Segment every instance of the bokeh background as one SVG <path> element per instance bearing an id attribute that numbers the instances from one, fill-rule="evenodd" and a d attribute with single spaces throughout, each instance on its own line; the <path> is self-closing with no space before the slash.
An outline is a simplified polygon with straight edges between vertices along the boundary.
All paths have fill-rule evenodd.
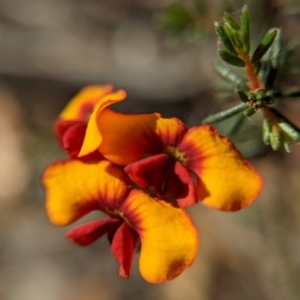
<path id="1" fill-rule="evenodd" d="M 191 41 L 179 42 L 161 30 L 155 21 L 159 12 L 173 2 L 169 0 L 0 0 L 0 300 L 121 300 L 125 299 L 206 300 L 242 300 L 260 299 L 265 300 L 300 299 L 300 145 L 293 144 L 291 153 L 269 151 L 251 132 L 260 132 L 259 120 L 252 118 L 245 120 L 253 130 L 235 138 L 238 146 L 264 177 L 265 184 L 263 192 L 255 204 L 241 212 L 225 213 L 214 211 L 200 204 L 189 210 L 201 234 L 201 247 L 195 263 L 175 280 L 161 285 L 149 285 L 139 276 L 137 256 L 131 278 L 126 280 L 118 277 L 118 266 L 111 255 L 109 245 L 104 238 L 87 248 L 80 248 L 68 242 L 64 236 L 68 228 L 56 228 L 48 222 L 44 208 L 44 195 L 39 178 L 48 164 L 66 156 L 58 146 L 53 134 L 53 121 L 70 98 L 85 85 L 111 83 L 117 88 L 125 88 L 129 97 L 124 103 L 117 105 L 116 109 L 125 112 L 143 112 L 158 111 L 167 117 L 178 116 L 190 126 L 199 124 L 204 117 L 229 105 L 221 102 L 212 86 L 219 80 L 210 66 L 217 59 L 217 39 L 213 31 L 213 20 L 220 20 L 222 6 L 229 5 L 236 11 L 245 3 L 249 4 L 253 29 L 260 38 L 270 26 L 282 27 L 285 40 L 299 38 L 300 22 L 300 1 L 251 0 L 247 1 L 207 1 L 207 9 L 199 25 L 203 34 Z M 282 111 L 299 126 L 300 101 L 288 99 L 281 106 Z M 225 135 L 231 124 L 223 123 L 218 127 Z M 94 213 L 82 219 L 79 223 L 100 216 Z M 292 82 L 295 87 L 299 86 L 299 79 Z M 185 0 L 180 3 L 191 5 L 191 1 Z"/>

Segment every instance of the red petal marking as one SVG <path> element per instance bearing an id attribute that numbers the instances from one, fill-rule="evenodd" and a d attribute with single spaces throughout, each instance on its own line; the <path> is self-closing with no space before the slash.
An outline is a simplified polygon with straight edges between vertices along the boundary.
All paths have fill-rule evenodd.
<path id="1" fill-rule="evenodd" d="M 95 103 L 84 103 L 81 107 L 78 113 L 79 113 L 78 115 L 78 119 L 81 120 L 85 121 L 87 122 L 89 118 L 89 117 L 93 111 L 94 107 L 95 107 Z"/>
<path id="2" fill-rule="evenodd" d="M 66 151 L 71 158 L 77 158 L 83 143 L 85 136 L 87 126 L 87 122 L 77 121 L 70 121 L 58 119 L 55 123 L 55 132 L 58 139 L 61 145 Z M 90 154 L 80 158 L 82 159 L 99 160 L 104 157 L 96 150 Z"/>
<path id="3" fill-rule="evenodd" d="M 85 135 L 87 124 L 86 122 L 78 121 L 70 121 L 60 120 L 60 119 L 55 122 L 55 132 L 59 141 L 62 146 L 67 152 L 71 157 L 75 158 L 77 157 L 83 142 Z"/>
<path id="4" fill-rule="evenodd" d="M 197 188 L 195 183 L 188 169 L 181 164 L 180 162 L 176 162 L 174 171 L 178 176 L 180 180 L 181 185 L 185 184 L 185 189 L 187 188 L 188 192 L 186 196 L 185 197 L 181 191 L 181 196 L 176 197 L 178 203 L 180 207 L 184 207 L 196 204 L 198 201 Z M 178 194 L 180 195 L 180 191 L 178 191 L 179 193 Z"/>
<path id="5" fill-rule="evenodd" d="M 117 230 L 113 239 L 111 247 L 112 253 L 115 258 L 120 265 L 119 275 L 123 277 L 129 277 L 130 275 L 133 260 L 137 238 L 138 237 L 135 231 L 134 231 L 124 222 Z"/>
<path id="6" fill-rule="evenodd" d="M 122 224 L 122 220 L 115 218 L 108 218 L 108 219 L 93 221 L 79 226 L 71 230 L 67 233 L 67 237 L 72 241 L 80 245 L 81 246 L 87 246 L 94 242 L 96 240 L 100 238 L 105 234 L 108 234 L 116 231 L 118 227 Z"/>
<path id="7" fill-rule="evenodd" d="M 57 119 L 55 122 L 54 127 L 54 131 L 57 138 L 60 144 L 63 146 L 63 138 L 67 130 L 68 132 L 69 128 L 79 123 L 86 124 L 86 122 L 76 121 L 71 120 L 67 120 Z"/>
<path id="8" fill-rule="evenodd" d="M 168 154 L 158 154 L 127 165 L 125 170 L 133 181 L 141 188 L 154 187 L 158 197 L 165 198 L 170 197 L 174 197 L 178 200 L 178 204 L 182 207 L 192 205 L 198 202 L 197 199 L 197 195 L 196 186 L 188 170 L 179 162 L 174 161 Z"/>
<path id="9" fill-rule="evenodd" d="M 172 159 L 166 154 L 159 154 L 157 155 L 151 156 L 140 160 L 136 162 L 128 164 L 124 169 L 128 174 L 133 181 L 141 188 L 150 187 L 155 187 L 156 191 L 160 191 L 162 185 L 165 181 L 166 175 L 172 167 Z"/>
<path id="10" fill-rule="evenodd" d="M 184 135 L 187 131 L 187 129 L 185 125 L 180 119 L 176 118 L 159 118 L 157 122 L 156 131 L 157 134 L 161 142 L 165 148 L 169 146 L 173 146 L 174 147 L 180 142 Z"/>
<path id="11" fill-rule="evenodd" d="M 177 199 L 186 197 L 188 194 L 188 186 L 182 182 L 180 178 L 174 171 L 176 161 L 173 161 L 169 170 L 165 173 L 165 177 L 164 182 L 161 183 L 160 189 L 158 192 L 158 197 L 163 198 L 174 197 Z"/>

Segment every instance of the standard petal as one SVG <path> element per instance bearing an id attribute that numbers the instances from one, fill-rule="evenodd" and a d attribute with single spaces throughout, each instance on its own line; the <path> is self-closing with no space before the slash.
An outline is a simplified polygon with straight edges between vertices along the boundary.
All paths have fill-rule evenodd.
<path id="1" fill-rule="evenodd" d="M 60 114 L 59 118 L 65 120 L 70 120 L 87 121 L 88 117 L 91 113 L 96 104 L 100 100 L 106 95 L 113 91 L 113 87 L 110 85 L 94 85 L 92 86 L 88 86 L 82 89 L 78 94 L 73 97 L 65 108 Z"/>
<path id="2" fill-rule="evenodd" d="M 46 192 L 46 206 L 48 215 L 52 223 L 56 225 L 66 225 L 75 221 L 92 210 L 100 210 L 109 213 L 113 213 L 115 209 L 118 209 L 129 191 L 128 178 L 124 172 L 111 163 L 105 160 L 98 162 L 85 163 L 79 160 L 70 160 L 66 161 L 59 161 L 49 166 L 44 173 L 42 179 Z"/>
<path id="3" fill-rule="evenodd" d="M 118 90 L 117 92 L 111 93 L 107 95 L 97 102 L 97 104 L 94 108 L 93 112 L 90 116 L 88 123 L 85 137 L 79 156 L 83 156 L 88 154 L 96 150 L 100 145 L 103 139 L 103 134 L 101 130 L 98 126 L 98 121 L 102 119 L 102 115 L 105 110 L 106 112 L 106 107 L 112 104 L 122 101 L 126 98 L 127 94 L 124 90 Z M 123 128 L 126 125 L 122 124 Z"/>
<path id="4" fill-rule="evenodd" d="M 67 236 L 70 240 L 81 246 L 87 246 L 103 236 L 104 234 L 108 234 L 116 231 L 118 227 L 122 224 L 122 220 L 121 219 L 113 218 L 106 218 L 108 219 L 94 221 L 78 226 L 72 230 L 68 231 Z"/>
<path id="5" fill-rule="evenodd" d="M 116 232 L 112 241 L 111 248 L 112 253 L 120 265 L 119 275 L 126 278 L 130 276 L 131 269 L 135 250 L 136 242 L 138 237 L 136 233 L 124 222 L 123 223 Z"/>
<path id="6" fill-rule="evenodd" d="M 120 210 L 122 211 L 125 218 L 129 224 L 139 235 L 141 242 L 141 252 L 139 262 L 140 272 L 144 279 L 151 283 L 158 283 L 170 280 L 176 277 L 189 266 L 192 264 L 196 256 L 198 247 L 198 234 L 196 229 L 191 220 L 185 211 L 162 200 L 154 199 L 148 195 L 139 190 L 132 190 Z"/>
<path id="7" fill-rule="evenodd" d="M 187 129 L 185 125 L 180 119 L 176 118 L 161 118 L 157 121 L 156 132 L 164 148 L 169 147 L 167 146 L 175 147 L 181 140 L 185 133 L 186 133 Z"/>
<path id="8" fill-rule="evenodd" d="M 145 154 L 151 154 L 159 152 L 161 149 L 161 145 L 155 133 L 156 123 L 160 116 L 158 113 L 144 114 L 124 114 L 113 111 L 107 108 L 100 113 L 97 120 L 98 124 L 94 128 L 95 134 L 88 135 L 89 128 L 88 126 L 87 133 L 85 140 L 87 145 L 83 145 L 80 155 L 86 154 L 98 147 L 101 154 L 109 160 L 117 164 L 122 165 L 135 161 Z M 92 118 L 91 116 L 90 122 L 92 122 Z"/>
<path id="9" fill-rule="evenodd" d="M 179 151 L 184 152 L 188 160 L 186 166 L 195 173 L 198 179 L 198 196 L 204 204 L 216 209 L 227 211 L 236 211 L 246 207 L 255 201 L 262 189 L 262 179 L 255 169 L 242 156 L 229 139 L 221 136 L 216 129 L 207 125 L 194 127 L 189 130 L 184 137 L 179 147 Z"/>

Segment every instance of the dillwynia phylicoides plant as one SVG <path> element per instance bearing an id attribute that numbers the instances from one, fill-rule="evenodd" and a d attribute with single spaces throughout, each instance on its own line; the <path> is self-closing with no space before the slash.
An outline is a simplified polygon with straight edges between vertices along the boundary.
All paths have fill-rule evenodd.
<path id="1" fill-rule="evenodd" d="M 220 135 L 216 129 L 206 123 L 213 123 L 241 112 L 247 117 L 259 111 L 264 114 L 263 135 L 264 142 L 276 150 L 282 146 L 289 151 L 288 137 L 299 142 L 299 132 L 291 123 L 272 107 L 277 97 L 281 97 L 285 93 L 273 90 L 274 79 L 281 64 L 278 53 L 281 49 L 280 29 L 270 29 L 251 55 L 248 9 L 244 7 L 241 14 L 241 23 L 236 22 L 229 14 L 224 14 L 223 24 L 215 23 L 216 31 L 224 47 L 220 51 L 221 58 L 227 63 L 244 70 L 246 75 L 246 82 L 240 80 L 238 75 L 221 66 L 216 68 L 221 75 L 233 83 L 235 93 L 242 103 L 234 108 L 206 118 L 201 125 L 188 128 L 179 118 L 165 118 L 159 113 L 125 114 L 112 110 L 113 104 L 124 101 L 127 95 L 124 90 L 116 90 L 110 85 L 95 85 L 86 87 L 75 96 L 59 116 L 55 123 L 55 133 L 61 146 L 70 158 L 52 163 L 44 172 L 42 180 L 46 193 L 46 208 L 49 219 L 54 225 L 63 226 L 71 224 L 92 211 L 100 211 L 106 214 L 106 218 L 80 225 L 67 232 L 68 239 L 81 246 L 87 246 L 105 235 L 111 247 L 112 254 L 118 263 L 120 276 L 129 278 L 135 253 L 139 253 L 139 268 L 142 278 L 151 283 L 161 283 L 175 278 L 194 262 L 199 246 L 199 233 L 185 209 L 200 202 L 208 207 L 222 211 L 237 211 L 247 207 L 256 200 L 262 189 L 262 178 L 246 159 L 240 153 L 229 139 Z"/>
<path id="2" fill-rule="evenodd" d="M 238 68 L 242 68 L 245 74 L 245 80 L 228 68 L 221 64 L 216 64 L 215 69 L 223 78 L 229 81 L 233 84 L 235 96 L 241 101 L 241 104 L 215 115 L 210 116 L 204 119 L 202 123 L 212 123 L 220 121 L 239 113 L 243 112 L 244 116 L 249 117 L 253 115 L 257 112 L 261 112 L 263 117 L 262 134 L 264 143 L 271 146 L 273 150 L 277 150 L 283 146 L 286 151 L 290 152 L 290 140 L 300 142 L 300 131 L 285 117 L 276 109 L 276 99 L 286 97 L 298 97 L 300 94 L 298 90 L 287 92 L 274 89 L 274 85 L 277 75 L 285 61 L 286 55 L 283 55 L 283 50 L 281 30 L 277 28 L 273 28 L 267 31 L 261 41 L 253 50 L 251 56 L 250 32 L 248 7 L 244 6 L 241 13 L 240 22 L 237 22 L 230 14 L 224 13 L 223 20 L 223 24 L 215 22 L 215 29 L 223 47 L 219 52 L 220 57 L 225 63 Z"/>

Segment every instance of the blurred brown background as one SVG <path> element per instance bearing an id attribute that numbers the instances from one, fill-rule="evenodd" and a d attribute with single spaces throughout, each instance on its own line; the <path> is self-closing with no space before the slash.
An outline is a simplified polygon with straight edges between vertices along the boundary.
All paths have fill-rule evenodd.
<path id="1" fill-rule="evenodd" d="M 211 67 L 211 63 L 217 60 L 217 40 L 212 30 L 213 21 L 220 19 L 219 8 L 224 1 L 208 1 L 209 12 L 204 21 L 207 36 L 199 42 L 176 44 L 169 40 L 156 26 L 154 20 L 157 13 L 171 3 L 171 0 L 0 0 L 0 300 L 120 300 L 124 299 L 209 300 L 242 300 L 260 299 L 265 300 L 300 299 L 300 146 L 293 145 L 291 155 L 281 151 L 273 153 L 264 148 L 251 161 L 264 177 L 265 187 L 257 202 L 246 210 L 236 213 L 224 213 L 211 210 L 200 204 L 189 210 L 201 234 L 201 247 L 195 263 L 179 277 L 171 282 L 160 285 L 151 285 L 144 282 L 139 275 L 137 258 L 134 265 L 131 278 L 126 280 L 118 277 L 118 266 L 111 255 L 108 243 L 104 238 L 87 248 L 78 248 L 63 237 L 68 228 L 57 228 L 49 224 L 44 209 L 44 193 L 40 184 L 41 173 L 48 164 L 66 156 L 57 144 L 52 131 L 53 121 L 70 98 L 84 85 L 97 83 L 102 84 L 111 83 L 117 88 L 125 88 L 129 98 L 116 108 L 122 111 L 138 112 L 158 111 L 167 116 L 178 116 L 190 125 L 200 124 L 202 118 L 221 107 L 211 86 L 218 80 Z M 292 38 L 299 37 L 300 22 L 298 1 L 253 1 L 248 1 L 252 18 L 253 27 L 261 37 L 268 26 L 282 26 L 285 37 Z M 300 101 L 286 101 L 282 109 L 299 126 Z M 245 1 L 229 1 L 235 9 L 240 9 Z M 239 146 L 246 152 L 254 143 L 244 143 Z M 246 120 L 260 130 L 255 118 Z M 84 219 L 99 217 L 94 213 Z"/>

